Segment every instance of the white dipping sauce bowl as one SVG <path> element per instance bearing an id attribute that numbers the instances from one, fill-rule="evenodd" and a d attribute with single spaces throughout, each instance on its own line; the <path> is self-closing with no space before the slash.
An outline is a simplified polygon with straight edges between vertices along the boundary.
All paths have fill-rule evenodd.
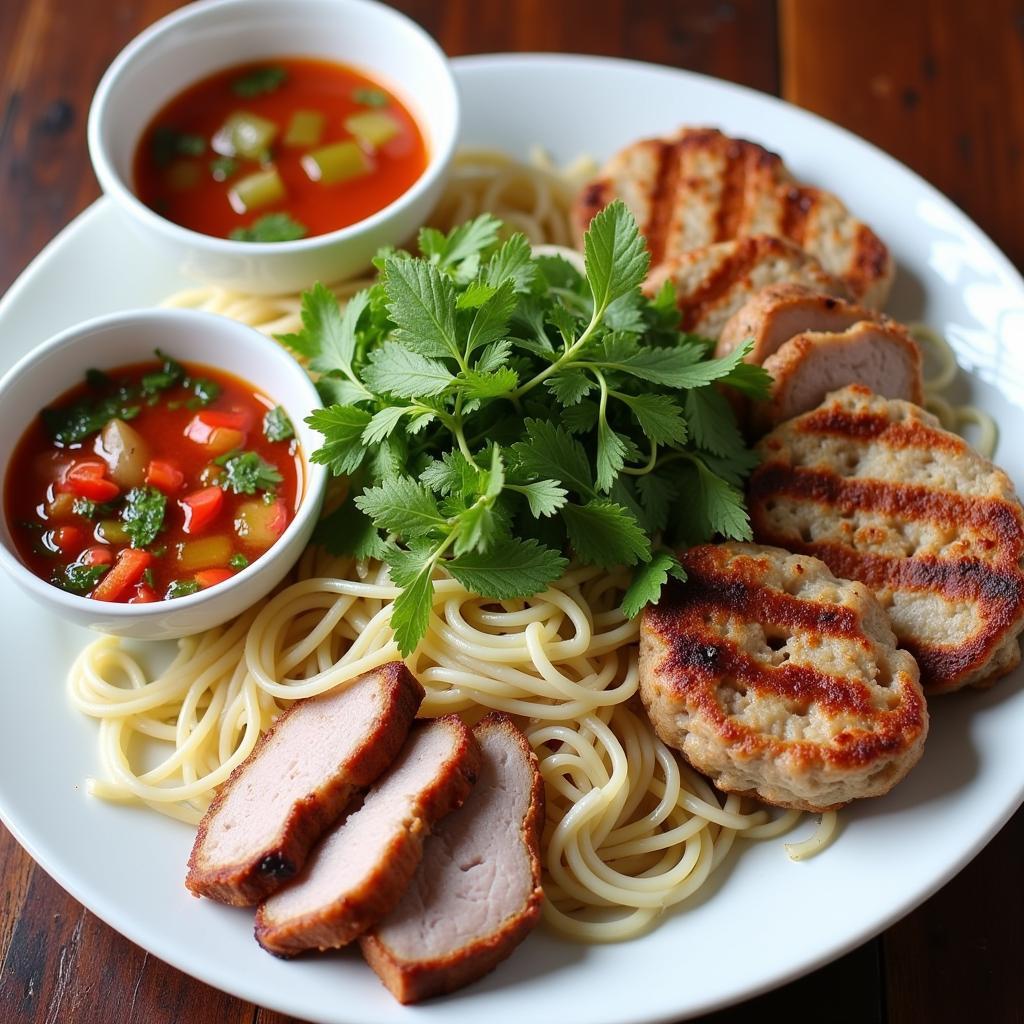
<path id="1" fill-rule="evenodd" d="M 301 451 L 302 474 L 299 504 L 288 527 L 273 546 L 230 579 L 190 596 L 137 605 L 104 602 L 66 592 L 33 574 L 19 558 L 5 514 L 0 519 L 0 565 L 30 598 L 72 623 L 111 634 L 145 640 L 178 638 L 210 628 L 237 616 L 267 594 L 285 577 L 305 548 L 316 524 L 327 481 L 326 468 L 309 460 L 322 439 L 303 420 L 322 403 L 305 369 L 276 343 L 248 326 L 211 314 L 186 310 L 150 310 L 122 313 L 91 320 L 59 334 L 24 357 L 0 379 L 0 432 L 11 441 L 0 452 L 0 481 L 5 485 L 14 444 L 42 410 L 67 390 L 82 381 L 87 369 L 112 370 L 124 365 L 153 360 L 156 348 L 187 364 L 205 364 L 237 376 L 284 408 L 294 427 Z M 168 501 L 168 512 L 173 515 L 174 501 Z"/>
<path id="2" fill-rule="evenodd" d="M 410 239 L 437 201 L 455 150 L 459 127 L 459 98 L 446 57 L 431 37 L 406 16 L 374 0 L 213 0 L 189 5 L 160 20 L 133 40 L 115 59 L 100 82 L 89 113 L 88 146 L 96 177 L 132 229 L 172 258 L 182 274 L 203 282 L 260 294 L 293 293 L 317 281 L 338 281 L 365 271 L 378 248 Z M 132 173 L 135 150 L 148 124 L 163 106 L 187 87 L 224 68 L 258 60 L 307 56 L 349 65 L 380 81 L 406 105 L 423 133 L 429 160 L 421 177 L 391 204 L 359 222 L 328 233 L 288 242 L 250 243 L 204 235 L 171 222 L 142 203 L 133 192 Z"/>

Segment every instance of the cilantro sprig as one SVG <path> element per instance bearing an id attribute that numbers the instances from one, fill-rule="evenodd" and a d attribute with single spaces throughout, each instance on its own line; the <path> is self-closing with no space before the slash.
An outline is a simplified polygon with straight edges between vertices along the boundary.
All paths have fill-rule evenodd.
<path id="1" fill-rule="evenodd" d="M 418 257 L 392 249 L 378 255 L 379 282 L 350 299 L 343 313 L 331 292 L 319 284 L 303 296 L 302 331 L 279 339 L 307 361 L 326 405 L 307 420 L 325 439 L 312 459 L 349 478 L 353 498 L 320 523 L 315 539 L 333 552 L 385 559 L 400 593 L 390 620 L 403 655 L 412 651 L 427 628 L 433 602 L 433 579 L 442 571 L 483 596 L 505 601 L 542 592 L 564 572 L 570 557 L 585 564 L 634 567 L 622 608 L 631 616 L 658 597 L 669 576 L 684 576 L 673 549 L 719 536 L 749 540 L 750 528 L 739 487 L 755 463 L 718 384 L 755 396 L 766 393 L 769 377 L 743 361 L 748 345 L 714 360 L 708 340 L 680 332 L 674 293 L 669 286 L 652 299 L 641 294 L 649 258 L 635 221 L 623 203 L 612 203 L 593 220 L 585 239 L 585 275 L 560 257 L 534 256 L 524 235 L 501 238 L 501 222 L 485 214 L 445 234 L 429 228 L 420 232 Z"/>

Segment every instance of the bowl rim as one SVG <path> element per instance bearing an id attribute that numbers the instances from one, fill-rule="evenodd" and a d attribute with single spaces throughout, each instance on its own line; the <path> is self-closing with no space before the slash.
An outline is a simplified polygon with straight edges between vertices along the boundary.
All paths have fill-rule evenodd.
<path id="1" fill-rule="evenodd" d="M 87 122 L 87 146 L 92 166 L 103 192 L 148 229 L 163 234 L 180 245 L 202 247 L 215 254 L 282 255 L 312 252 L 368 233 L 428 192 L 448 169 L 457 147 L 461 120 L 460 96 L 449 59 L 432 36 L 408 15 L 378 0 L 328 0 L 347 10 L 372 9 L 411 30 L 442 73 L 442 80 L 452 112 L 450 130 L 428 149 L 428 159 L 422 174 L 390 203 L 361 220 L 332 231 L 290 241 L 274 242 L 246 242 L 205 234 L 175 223 L 145 205 L 117 170 L 102 137 L 111 96 L 115 94 L 122 74 L 144 57 L 147 50 L 185 23 L 225 9 L 244 8 L 251 16 L 251 0 L 197 0 L 161 18 L 139 33 L 118 53 L 101 78 L 91 101 Z M 289 0 L 264 0 L 285 9 Z M 186 79 L 180 89 L 195 83 Z"/>
<path id="2" fill-rule="evenodd" d="M 99 604 L 103 609 L 95 615 L 109 621 L 157 619 L 219 599 L 240 588 L 253 585 L 258 575 L 274 566 L 293 539 L 308 526 L 310 517 L 318 515 L 328 480 L 327 466 L 312 461 L 312 453 L 299 443 L 303 469 L 303 492 L 291 521 L 282 534 L 266 552 L 230 578 L 204 590 L 178 598 L 134 605 L 115 602 L 95 602 L 92 598 L 67 592 L 38 576 L 25 564 L 7 539 L 11 532 L 5 507 L 2 512 L 4 529 L 0 532 L 0 565 L 14 580 L 44 603 L 66 609 L 71 616 L 78 616 Z M 52 354 L 100 336 L 109 329 L 158 321 L 174 323 L 185 332 L 211 327 L 247 336 L 258 345 L 265 345 L 270 358 L 278 360 L 283 373 L 295 372 L 295 383 L 309 394 L 314 410 L 322 405 L 319 394 L 304 368 L 274 341 L 244 323 L 206 311 L 158 307 L 121 311 L 82 321 L 51 337 L 27 353 L 0 377 L 0 399 Z M 10 464 L 8 460 L 0 487 L 5 489 Z M 23 424 L 16 436 L 20 440 L 28 426 Z M 206 364 L 221 369 L 214 359 Z M 239 376 L 244 384 L 252 383 L 243 376 Z"/>

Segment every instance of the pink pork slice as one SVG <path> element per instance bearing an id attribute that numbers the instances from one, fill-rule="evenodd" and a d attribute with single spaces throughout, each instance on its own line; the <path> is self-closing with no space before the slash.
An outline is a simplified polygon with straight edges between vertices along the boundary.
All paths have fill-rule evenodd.
<path id="1" fill-rule="evenodd" d="M 424 841 L 435 823 L 464 802 L 477 778 L 481 753 L 471 731 L 457 716 L 452 715 L 414 726 L 403 750 L 386 774 L 369 790 L 361 807 L 332 829 L 314 849 L 301 876 L 262 903 L 256 915 L 256 938 L 266 950 L 287 957 L 309 949 L 329 949 L 346 945 L 392 910 L 401 898 L 421 860 Z"/>
<path id="2" fill-rule="evenodd" d="M 189 861 L 186 886 L 195 894 L 233 905 L 254 905 L 300 871 L 313 844 L 346 808 L 355 793 L 374 782 L 400 751 L 425 691 L 401 662 L 395 661 L 365 673 L 343 689 L 297 702 L 288 708 L 221 787 L 201 823 Z"/>
<path id="3" fill-rule="evenodd" d="M 407 890 L 393 911 L 360 939 L 362 953 L 390 991 L 403 1003 L 411 1003 L 461 987 L 489 972 L 512 952 L 539 920 L 542 897 L 539 846 L 544 813 L 543 784 L 535 757 L 525 737 L 505 715 L 490 714 L 475 728 L 482 758 L 478 782 L 462 806 L 442 820 L 425 844 L 423 859 Z"/>

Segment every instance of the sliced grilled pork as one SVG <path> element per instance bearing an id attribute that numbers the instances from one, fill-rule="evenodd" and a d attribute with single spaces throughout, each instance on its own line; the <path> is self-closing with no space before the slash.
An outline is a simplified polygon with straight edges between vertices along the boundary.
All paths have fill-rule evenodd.
<path id="1" fill-rule="evenodd" d="M 354 793 L 372 783 L 392 761 L 402 746 L 425 691 L 400 661 L 369 671 L 342 690 L 293 703 L 262 738 L 248 758 L 231 773 L 203 818 L 189 861 L 186 885 L 193 893 L 234 905 L 254 905 L 301 870 L 311 846 L 344 810 Z"/>
<path id="2" fill-rule="evenodd" d="M 764 361 L 763 366 L 773 378 L 770 397 L 753 407 L 753 427 L 763 433 L 784 421 L 817 407 L 829 393 L 851 384 L 860 384 L 885 398 L 906 400 L 918 404 L 923 402 L 922 362 L 920 350 L 906 329 L 892 321 L 880 322 L 862 321 L 839 333 L 804 332 L 790 339 Z"/>
<path id="3" fill-rule="evenodd" d="M 843 284 L 825 271 L 817 260 L 791 242 L 765 235 L 756 235 L 713 244 L 666 259 L 649 273 L 644 289 L 651 296 L 669 279 L 674 284 L 682 317 L 682 328 L 717 340 L 729 319 L 757 292 L 769 285 L 785 282 L 800 284 L 818 292 L 840 296 L 845 294 Z"/>
<path id="4" fill-rule="evenodd" d="M 626 147 L 610 159 L 596 179 L 584 186 L 576 203 L 575 217 L 580 236 L 594 215 L 615 198 L 620 198 L 631 208 L 647 240 L 654 265 L 711 244 L 761 233 L 787 239 L 813 255 L 828 272 L 842 279 L 850 295 L 874 308 L 880 308 L 887 297 L 894 271 L 893 262 L 884 244 L 867 225 L 852 216 L 839 199 L 831 193 L 795 182 L 779 157 L 753 142 L 730 138 L 711 128 L 683 128 L 669 138 L 643 140 Z"/>
<path id="5" fill-rule="evenodd" d="M 658 735 L 724 790 L 755 793 L 763 800 L 781 806 L 816 811 L 835 808 L 853 799 L 881 795 L 901 780 L 922 755 L 929 716 L 912 656 L 899 649 L 883 608 L 863 584 L 835 578 L 819 559 L 758 545 L 732 543 L 692 548 L 682 556 L 687 582 L 671 581 L 658 603 L 643 610 L 640 645 L 640 692 Z"/>
<path id="6" fill-rule="evenodd" d="M 813 332 L 839 333 L 861 321 L 882 320 L 881 316 L 868 308 L 799 284 L 783 283 L 767 286 L 754 294 L 727 322 L 718 340 L 716 356 L 724 356 L 748 339 L 753 339 L 754 345 L 746 360 L 759 366 L 787 341 L 800 333 Z"/>
<path id="7" fill-rule="evenodd" d="M 365 958 L 399 1002 L 410 1003 L 457 989 L 489 972 L 517 946 L 538 921 L 541 902 L 539 845 L 543 820 L 543 786 L 536 759 L 523 735 L 506 716 L 490 714 L 474 730 L 483 755 L 479 780 L 462 807 L 443 819 L 425 843 L 423 861 L 396 909 L 359 939 Z"/>
<path id="8" fill-rule="evenodd" d="M 256 938 L 264 948 L 278 955 L 292 955 L 308 949 L 331 949 L 347 944 L 393 909 L 401 897 L 421 860 L 424 841 L 435 823 L 466 800 L 479 771 L 480 751 L 472 733 L 459 717 L 453 715 L 414 725 L 400 756 L 369 791 L 361 807 L 330 831 L 312 852 L 301 876 L 262 903 L 256 915 Z"/>
<path id="9" fill-rule="evenodd" d="M 969 685 L 985 686 L 1013 669 L 1020 661 L 1019 637 L 1024 626 L 1024 512 L 1008 477 L 959 437 L 942 429 L 934 417 L 910 403 L 878 397 L 862 387 L 852 386 L 831 394 L 819 408 L 781 425 L 759 443 L 762 462 L 750 479 L 748 502 L 755 539 L 821 558 L 835 574 L 865 582 L 886 606 L 899 642 L 917 658 L 926 692 L 939 693 Z"/>

